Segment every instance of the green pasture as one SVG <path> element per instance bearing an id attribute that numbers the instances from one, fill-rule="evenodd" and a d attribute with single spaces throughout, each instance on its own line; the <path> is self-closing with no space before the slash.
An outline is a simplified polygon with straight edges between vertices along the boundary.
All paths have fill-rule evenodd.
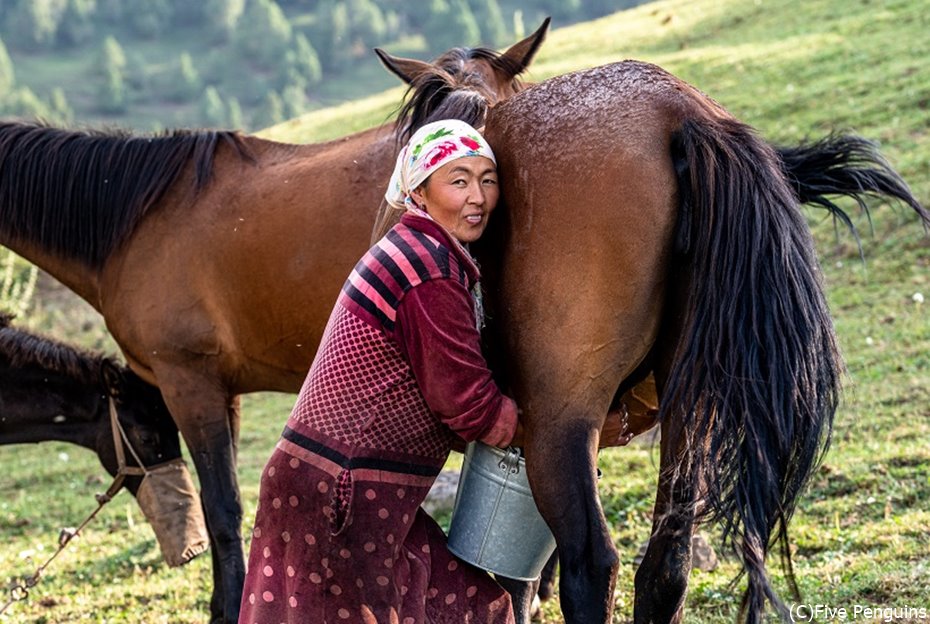
<path id="1" fill-rule="evenodd" d="M 795 570 L 806 603 L 843 607 L 930 607 L 930 301 L 930 241 L 911 213 L 877 205 L 872 222 L 857 217 L 866 260 L 861 262 L 855 240 L 815 210 L 810 212 L 837 330 L 849 370 L 830 451 L 799 506 L 792 528 Z M 668 0 L 552 32 L 527 77 L 531 80 L 630 57 L 657 63 L 699 87 L 774 142 L 791 143 L 839 129 L 874 138 L 925 204 L 930 204 L 930 38 L 930 15 L 923 0 L 812 0 Z M 0 622 L 32 623 L 97 622 L 193 623 L 206 621 L 211 580 L 209 557 L 203 556 L 181 569 L 167 569 L 161 561 L 153 534 L 130 496 L 121 493 L 51 567 L 42 583 Z M 60 526 L 74 526 L 95 507 L 93 493 L 107 488 L 104 472 L 90 453 L 61 443 L 0 449 L 0 586 L 32 572 L 54 547 Z M 636 444 L 602 453 L 601 497 L 622 561 L 616 592 L 615 622 L 627 622 L 632 616 L 633 557 L 649 533 L 658 454 L 649 444 Z M 239 476 L 245 509 L 245 533 L 256 509 L 258 476 L 294 400 L 290 395 L 261 394 L 244 397 Z M 390 119 L 404 91 L 399 88 L 266 129 L 266 135 L 295 143 L 333 138 Z M 715 572 L 692 572 L 685 622 L 704 624 L 734 621 L 741 591 L 730 584 L 739 566 L 725 558 Z M 555 602 L 544 606 L 544 623 L 561 622 Z M 774 559 L 770 568 L 785 596 L 787 587 Z M 857 621 L 920 621 L 861 617 Z M 713 544 L 715 527 L 705 527 Z"/>

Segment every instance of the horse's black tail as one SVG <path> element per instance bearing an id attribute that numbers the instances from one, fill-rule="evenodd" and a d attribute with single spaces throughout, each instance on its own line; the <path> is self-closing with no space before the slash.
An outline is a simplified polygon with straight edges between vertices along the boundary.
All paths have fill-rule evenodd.
<path id="1" fill-rule="evenodd" d="M 741 606 L 740 621 L 761 622 L 768 602 L 787 618 L 788 610 L 775 591 L 764 567 L 769 548 L 778 543 L 791 587 L 796 595 L 786 529 L 799 495 L 828 446 L 842 368 L 808 227 L 774 150 L 744 125 L 729 117 L 686 122 L 675 137 L 673 148 L 681 200 L 677 251 L 683 255 L 687 283 L 683 338 L 677 346 L 662 399 L 663 418 L 683 418 L 689 442 L 676 476 L 699 485 L 701 514 L 722 524 L 724 545 L 740 555 L 749 584 Z"/>
<path id="2" fill-rule="evenodd" d="M 799 201 L 804 204 L 814 204 L 825 208 L 855 232 L 855 228 L 843 212 L 832 200 L 830 196 L 846 196 L 856 201 L 861 209 L 868 215 L 867 200 L 869 196 L 885 197 L 902 201 L 918 213 L 926 224 L 930 224 L 930 215 L 914 196 L 906 183 L 881 154 L 876 143 L 855 135 L 832 134 L 815 142 L 803 143 L 795 147 L 776 147 L 784 172 Z"/>

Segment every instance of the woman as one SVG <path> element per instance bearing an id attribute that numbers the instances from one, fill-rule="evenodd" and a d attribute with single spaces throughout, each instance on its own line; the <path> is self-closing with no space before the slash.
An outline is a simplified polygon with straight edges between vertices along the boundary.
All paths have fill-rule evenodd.
<path id="1" fill-rule="evenodd" d="M 446 549 L 444 532 L 419 506 L 444 463 L 456 436 L 501 447 L 517 442 L 517 405 L 499 391 L 481 354 L 479 340 L 478 269 L 462 245 L 480 238 L 499 196 L 494 153 L 474 128 L 458 120 L 444 120 L 420 128 L 400 153 L 386 199 L 405 213 L 400 222 L 359 261 L 340 293 L 316 357 L 277 447 L 263 472 L 240 618 L 242 623 L 314 622 L 449 623 L 514 621 L 509 596 L 486 573 L 455 559 Z"/>

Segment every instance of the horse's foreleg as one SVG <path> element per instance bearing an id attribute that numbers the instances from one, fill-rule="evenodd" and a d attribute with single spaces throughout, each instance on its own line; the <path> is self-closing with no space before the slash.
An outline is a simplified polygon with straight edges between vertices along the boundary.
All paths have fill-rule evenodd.
<path id="1" fill-rule="evenodd" d="M 500 576 L 496 576 L 496 581 L 511 595 L 512 603 L 516 624 L 530 624 L 532 613 L 532 606 L 539 584 L 539 580 L 533 581 L 522 581 Z"/>
<path id="2" fill-rule="evenodd" d="M 694 484 L 672 478 L 673 471 L 679 463 L 683 446 L 678 423 L 665 422 L 662 429 L 661 452 L 661 468 L 654 511 L 653 529 L 645 555 L 635 577 L 634 624 L 680 624 L 683 616 L 683 605 L 688 585 L 688 579 L 691 568 L 691 543 L 694 524 L 693 504 L 695 497 Z"/>
<path id="3" fill-rule="evenodd" d="M 575 420 L 547 432 L 527 430 L 526 450 L 528 475 L 539 510 L 551 529 L 558 545 L 560 572 L 560 603 L 566 622 L 590 624 L 610 622 L 614 587 L 619 560 L 617 552 L 612 543 L 596 490 L 596 456 L 600 423 Z"/>
<path id="4" fill-rule="evenodd" d="M 245 569 L 241 528 L 243 515 L 236 472 L 236 453 L 238 425 L 238 404 L 227 397 L 214 380 L 195 379 L 179 374 L 160 374 L 158 380 L 168 406 L 186 442 L 197 470 L 201 488 L 201 498 L 211 543 L 214 587 L 211 602 L 211 623 L 233 624 L 237 623 Z"/>

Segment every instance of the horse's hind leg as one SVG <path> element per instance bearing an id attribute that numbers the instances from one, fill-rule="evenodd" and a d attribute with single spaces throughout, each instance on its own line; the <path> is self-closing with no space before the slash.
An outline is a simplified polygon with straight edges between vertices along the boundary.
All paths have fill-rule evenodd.
<path id="1" fill-rule="evenodd" d="M 694 486 L 681 478 L 675 483 L 672 472 L 679 463 L 683 447 L 680 424 L 669 419 L 662 426 L 661 455 L 661 468 L 654 512 L 653 529 L 646 553 L 635 577 L 634 624 L 680 624 L 683 616 L 683 607 L 691 565 L 691 542 L 694 525 L 693 501 L 695 497 Z"/>
<path id="2" fill-rule="evenodd" d="M 543 601 L 547 600 L 553 596 L 556 578 L 558 559 L 558 551 L 556 550 L 550 557 L 543 570 L 540 577 L 538 591 L 539 598 Z"/>
<path id="3" fill-rule="evenodd" d="M 539 510 L 551 528 L 558 544 L 560 571 L 560 602 L 565 621 L 569 623 L 596 624 L 610 622 L 614 586 L 619 559 L 610 537 L 597 495 L 595 462 L 601 418 L 595 422 L 581 417 L 573 419 L 565 418 L 566 424 L 558 428 L 557 435 L 528 431 L 526 443 L 527 471 Z"/>

